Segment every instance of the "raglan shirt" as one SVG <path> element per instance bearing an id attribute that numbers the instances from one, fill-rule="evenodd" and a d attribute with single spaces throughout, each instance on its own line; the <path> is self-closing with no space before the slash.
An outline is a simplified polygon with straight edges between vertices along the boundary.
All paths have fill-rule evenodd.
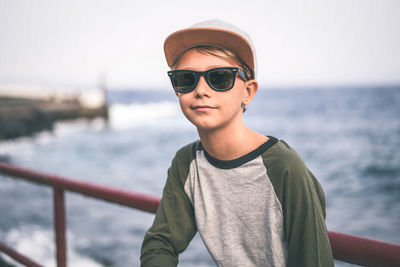
<path id="1" fill-rule="evenodd" d="M 168 171 L 168 176 L 161 201 L 153 224 L 146 234 L 142 245 L 141 258 L 141 266 L 177 266 L 179 254 L 185 250 L 197 231 L 200 235 L 217 266 L 299 266 L 310 267 L 317 266 L 326 267 L 333 266 L 333 258 L 325 224 L 325 200 L 322 188 L 314 176 L 307 168 L 297 153 L 287 143 L 270 136 L 269 140 L 253 151 L 235 160 L 223 161 L 214 158 L 203 149 L 200 141 L 187 145 L 178 151 Z"/>

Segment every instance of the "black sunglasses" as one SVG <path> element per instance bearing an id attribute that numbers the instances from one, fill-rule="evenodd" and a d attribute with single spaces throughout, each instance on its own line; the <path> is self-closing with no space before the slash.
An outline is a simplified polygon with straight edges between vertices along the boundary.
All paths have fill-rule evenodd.
<path id="1" fill-rule="evenodd" d="M 211 88 L 216 91 L 226 91 L 232 89 L 235 83 L 236 75 L 237 73 L 241 79 L 245 81 L 248 80 L 248 76 L 246 74 L 242 69 L 235 67 L 222 67 L 218 68 L 214 68 L 203 72 L 199 71 L 187 70 L 172 70 L 167 72 L 171 80 L 171 82 L 175 91 L 181 93 L 187 93 L 192 91 L 196 88 L 200 78 L 200 76 L 203 76 L 210 87 Z"/>

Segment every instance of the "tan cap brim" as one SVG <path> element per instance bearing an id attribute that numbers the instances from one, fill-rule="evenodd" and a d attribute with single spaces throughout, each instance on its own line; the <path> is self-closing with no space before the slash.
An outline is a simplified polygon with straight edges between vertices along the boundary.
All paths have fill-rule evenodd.
<path id="1" fill-rule="evenodd" d="M 253 70 L 255 70 L 254 53 L 251 44 L 241 35 L 231 31 L 223 29 L 202 27 L 203 28 L 189 28 L 177 31 L 168 36 L 164 44 L 164 51 L 169 68 L 174 64 L 177 57 L 190 48 L 200 45 L 209 45 L 223 47 L 233 52 Z"/>

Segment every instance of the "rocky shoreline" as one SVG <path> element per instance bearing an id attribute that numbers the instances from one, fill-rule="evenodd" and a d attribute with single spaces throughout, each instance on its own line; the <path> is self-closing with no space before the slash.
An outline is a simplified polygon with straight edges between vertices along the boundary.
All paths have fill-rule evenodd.
<path id="1" fill-rule="evenodd" d="M 86 107 L 80 102 L 78 98 L 71 98 L 62 100 L 48 99 L 37 99 L 8 96 L 0 96 L 0 141 L 3 140 L 12 139 L 25 136 L 31 136 L 38 132 L 46 130 L 52 130 L 54 123 L 58 121 L 82 118 L 92 119 L 98 117 L 108 119 L 108 108 L 106 102 L 101 105 L 93 107 Z"/>

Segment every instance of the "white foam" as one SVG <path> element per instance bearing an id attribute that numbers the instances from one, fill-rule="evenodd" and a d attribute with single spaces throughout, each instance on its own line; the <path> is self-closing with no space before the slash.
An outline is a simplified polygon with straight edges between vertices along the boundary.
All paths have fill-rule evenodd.
<path id="1" fill-rule="evenodd" d="M 56 266 L 55 257 L 55 248 L 53 236 L 53 232 L 50 230 L 43 229 L 35 225 L 26 225 L 16 229 L 12 229 L 6 236 L 5 240 L 8 245 L 20 253 L 28 257 L 34 261 L 42 265 L 51 267 Z M 75 239 L 71 233 L 68 233 L 67 239 L 68 241 L 68 253 L 67 258 L 68 266 L 87 267 L 98 267 L 103 266 L 93 260 L 78 254 L 74 249 L 73 243 Z M 17 266 L 22 266 L 24 265 L 17 264 Z"/>
<path id="2" fill-rule="evenodd" d="M 109 112 L 110 125 L 114 129 L 126 129 L 151 124 L 159 120 L 177 115 L 179 112 L 179 106 L 177 103 L 169 101 L 163 101 L 165 102 L 135 103 L 129 105 L 121 104 L 114 104 L 110 107 Z"/>
<path id="3" fill-rule="evenodd" d="M 75 120 L 67 121 L 56 122 L 54 126 L 53 132 L 55 136 L 61 137 L 70 135 L 77 132 L 89 129 L 92 131 L 99 131 L 103 129 L 106 125 L 106 120 L 102 118 L 99 117 L 94 119 L 90 120 L 84 118 Z"/>

